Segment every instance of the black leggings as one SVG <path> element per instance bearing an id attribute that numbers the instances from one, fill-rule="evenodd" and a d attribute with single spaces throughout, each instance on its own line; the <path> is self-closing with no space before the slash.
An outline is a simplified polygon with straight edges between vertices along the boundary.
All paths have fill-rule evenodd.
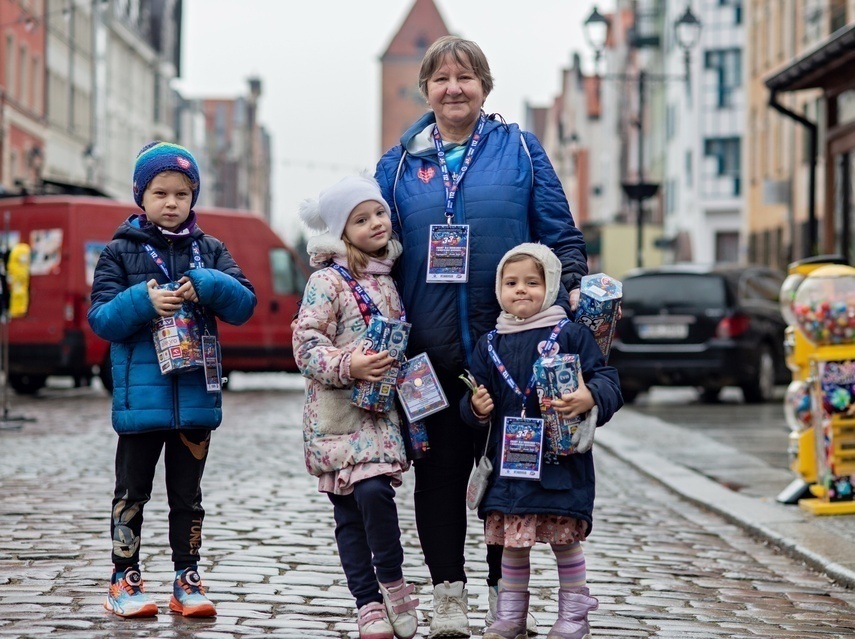
<path id="1" fill-rule="evenodd" d="M 211 433 L 208 429 L 187 430 L 168 430 L 119 436 L 115 465 L 116 481 L 112 505 L 111 536 L 113 542 L 112 561 L 118 571 L 139 563 L 140 547 L 144 505 L 150 500 L 156 467 L 165 446 L 165 479 L 169 510 L 169 538 L 175 571 L 198 564 L 203 518 L 201 482 L 207 457 Z"/>
<path id="2" fill-rule="evenodd" d="M 424 557 L 434 585 L 444 582 L 467 581 L 464 569 L 464 549 L 467 526 L 466 489 L 475 460 L 482 455 L 486 432 L 476 431 L 461 420 L 459 412 L 459 402 L 468 389 L 458 378 L 440 374 L 440 382 L 449 402 L 448 408 L 426 419 L 431 454 L 414 462 L 415 478 L 414 504 L 417 528 Z M 489 572 L 487 585 L 496 585 L 501 575 L 501 546 L 489 546 L 487 554 Z"/>

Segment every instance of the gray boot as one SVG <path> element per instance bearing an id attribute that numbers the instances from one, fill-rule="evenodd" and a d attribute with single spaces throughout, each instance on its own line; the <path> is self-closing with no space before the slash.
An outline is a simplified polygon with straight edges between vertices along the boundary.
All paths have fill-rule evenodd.
<path id="1" fill-rule="evenodd" d="M 498 593 L 495 621 L 484 632 L 483 639 L 527 639 L 526 622 L 530 595 L 528 591 L 524 592 L 501 590 Z"/>
<path id="2" fill-rule="evenodd" d="M 587 617 L 588 612 L 598 608 L 598 600 L 590 596 L 587 587 L 573 590 L 559 590 L 559 608 L 558 619 L 547 635 L 547 639 L 591 639 L 590 629 Z"/>

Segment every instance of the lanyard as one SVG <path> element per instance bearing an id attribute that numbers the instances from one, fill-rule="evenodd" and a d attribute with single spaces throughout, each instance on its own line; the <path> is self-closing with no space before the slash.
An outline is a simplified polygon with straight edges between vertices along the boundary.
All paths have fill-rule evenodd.
<path id="1" fill-rule="evenodd" d="M 152 245 L 146 243 L 143 245 L 156 264 L 157 264 L 169 280 L 173 279 L 167 269 L 164 261 L 157 252 Z M 198 244 L 195 240 L 191 243 L 191 247 L 193 254 L 193 259 L 192 268 L 205 268 L 202 260 Z"/>
<path id="2" fill-rule="evenodd" d="M 445 156 L 441 135 L 437 126 L 434 125 L 433 136 L 446 193 L 445 214 L 449 225 L 454 217 L 453 206 L 458 187 L 472 161 L 476 149 L 480 141 L 482 132 L 486 122 L 486 116 L 482 110 L 475 132 L 470 139 L 465 157 L 456 176 L 452 179 L 450 175 Z"/>
<path id="3" fill-rule="evenodd" d="M 522 407 L 521 416 L 525 418 L 525 404 L 528 397 L 536 384 L 536 376 L 533 372 L 528 384 L 524 392 L 520 390 L 518 386 L 502 362 L 492 344 L 492 342 L 497 331 L 495 329 L 488 333 L 487 349 L 497 369 L 503 378 L 516 395 L 522 399 Z M 570 321 L 566 317 L 556 325 L 553 330 L 541 351 L 541 355 L 549 353 L 556 341 L 561 330 Z"/>
<path id="4" fill-rule="evenodd" d="M 360 310 L 366 323 L 369 324 L 370 320 L 373 315 L 382 315 L 377 306 L 362 286 L 353 277 L 348 269 L 332 261 L 329 266 L 341 275 L 350 287 L 351 291 L 356 299 Z M 402 311 L 400 321 L 406 321 L 406 314 L 403 308 L 403 300 L 401 300 Z"/>

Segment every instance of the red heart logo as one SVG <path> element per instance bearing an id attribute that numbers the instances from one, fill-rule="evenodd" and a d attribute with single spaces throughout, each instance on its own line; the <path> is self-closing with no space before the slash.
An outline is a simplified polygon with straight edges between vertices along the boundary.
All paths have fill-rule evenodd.
<path id="1" fill-rule="evenodd" d="M 418 176 L 421 181 L 426 184 L 433 178 L 436 173 L 434 167 L 428 167 L 426 168 L 422 168 L 418 170 Z"/>

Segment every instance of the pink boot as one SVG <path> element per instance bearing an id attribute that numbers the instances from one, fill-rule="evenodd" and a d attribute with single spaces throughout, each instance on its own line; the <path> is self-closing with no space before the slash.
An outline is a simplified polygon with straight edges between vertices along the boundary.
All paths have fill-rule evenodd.
<path id="1" fill-rule="evenodd" d="M 587 617 L 588 612 L 598 608 L 598 600 L 590 596 L 587 587 L 574 590 L 559 590 L 559 610 L 558 619 L 547 635 L 547 639 L 591 639 L 590 629 Z"/>
<path id="2" fill-rule="evenodd" d="M 529 592 L 521 592 L 505 590 L 499 590 L 498 595 L 495 620 L 485 632 L 482 639 L 527 639 L 526 623 L 530 596 Z"/>

